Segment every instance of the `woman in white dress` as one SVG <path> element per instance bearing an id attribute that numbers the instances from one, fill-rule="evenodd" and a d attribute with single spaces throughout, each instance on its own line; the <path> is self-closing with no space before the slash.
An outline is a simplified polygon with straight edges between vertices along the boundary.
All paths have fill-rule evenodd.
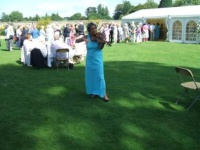
<path id="1" fill-rule="evenodd" d="M 16 34 L 17 40 L 16 45 L 19 49 L 20 48 L 21 38 L 22 33 L 20 24 L 16 30 Z"/>
<path id="2" fill-rule="evenodd" d="M 129 28 L 127 23 L 125 23 L 124 28 L 124 35 L 125 41 L 127 44 L 130 38 L 129 35 Z"/>

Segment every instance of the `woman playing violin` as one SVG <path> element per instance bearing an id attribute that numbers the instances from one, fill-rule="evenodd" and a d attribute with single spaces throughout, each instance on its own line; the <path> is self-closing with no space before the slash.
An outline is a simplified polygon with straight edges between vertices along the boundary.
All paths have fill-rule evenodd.
<path id="1" fill-rule="evenodd" d="M 106 85 L 104 77 L 104 72 L 103 55 L 102 50 L 105 44 L 109 44 L 110 43 L 106 43 L 104 35 L 101 33 L 97 33 L 97 25 L 91 22 L 87 26 L 88 35 L 82 37 L 76 40 L 77 43 L 84 41 L 86 42 L 87 52 L 86 60 L 85 73 L 85 77 L 86 93 L 92 97 L 98 96 L 104 100 L 106 102 L 110 101 L 109 100 L 109 99 L 106 92 Z"/>

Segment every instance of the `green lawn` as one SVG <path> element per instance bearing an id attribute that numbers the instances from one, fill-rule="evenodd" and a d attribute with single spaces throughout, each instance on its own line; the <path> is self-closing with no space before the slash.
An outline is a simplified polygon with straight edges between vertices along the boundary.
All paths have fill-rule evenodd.
<path id="1" fill-rule="evenodd" d="M 110 102 L 106 103 L 98 98 L 90 98 L 85 94 L 84 75 L 84 66 L 81 64 L 76 65 L 74 69 L 69 71 L 65 68 L 62 68 L 58 71 L 54 68 L 39 69 L 29 68 L 20 63 L 20 50 L 15 50 L 11 52 L 5 50 L 5 44 L 2 39 L 2 47 L 0 47 L 0 150 L 83 150 L 81 149 L 92 150 L 199 150 L 200 128 L 200 122 L 199 118 L 200 110 L 200 104 L 199 100 L 188 112 L 186 108 L 190 105 L 191 101 L 187 99 L 180 101 L 177 106 L 175 102 L 183 90 L 179 85 L 179 81 L 176 73 L 174 69 L 175 66 L 182 66 L 191 69 L 195 75 L 195 78 L 200 81 L 200 45 L 194 44 L 182 44 L 163 42 L 148 42 L 137 45 L 123 43 L 104 48 L 105 76 Z"/>

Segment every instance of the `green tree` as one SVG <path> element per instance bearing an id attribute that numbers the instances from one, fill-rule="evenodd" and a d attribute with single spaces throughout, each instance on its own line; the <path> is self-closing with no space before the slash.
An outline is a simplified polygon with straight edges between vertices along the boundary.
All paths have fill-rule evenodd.
<path id="1" fill-rule="evenodd" d="M 146 9 L 154 8 L 158 8 L 158 4 L 153 0 L 147 0 L 147 2 L 143 4 L 143 7 Z"/>
<path id="2" fill-rule="evenodd" d="M 102 4 L 99 4 L 97 7 L 97 12 L 103 16 L 105 15 L 105 10 Z"/>
<path id="3" fill-rule="evenodd" d="M 103 6 L 104 5 L 100 4 L 97 6 L 97 12 L 101 17 L 101 19 L 110 19 L 108 8 Z"/>
<path id="4" fill-rule="evenodd" d="M 168 7 L 172 7 L 172 0 L 161 0 L 159 5 L 157 6 L 160 8 Z"/>
<path id="5" fill-rule="evenodd" d="M 28 17 L 24 17 L 24 21 L 29 21 L 29 18 Z"/>
<path id="6" fill-rule="evenodd" d="M 143 4 L 139 4 L 136 6 L 132 6 L 132 11 L 131 9 L 130 13 L 135 12 L 139 10 L 144 9 L 158 8 L 158 4 L 153 0 L 147 0 L 147 2 Z"/>
<path id="7" fill-rule="evenodd" d="M 97 13 L 96 8 L 97 7 L 88 7 L 86 10 L 85 14 L 88 19 L 90 15 L 96 13 Z"/>
<path id="8" fill-rule="evenodd" d="M 200 0 L 175 0 L 173 4 L 174 7 L 188 5 L 200 5 Z"/>
<path id="9" fill-rule="evenodd" d="M 10 21 L 22 21 L 23 19 L 23 14 L 18 11 L 12 11 L 9 16 L 10 17 Z"/>
<path id="10" fill-rule="evenodd" d="M 131 11 L 129 12 L 132 13 L 142 9 L 145 9 L 145 6 L 142 4 L 138 4 L 137 6 L 133 6 Z"/>
<path id="11" fill-rule="evenodd" d="M 113 19 L 117 20 L 120 19 L 121 19 L 121 17 L 130 13 L 132 9 L 132 6 L 130 2 L 125 0 L 125 2 L 124 0 L 122 4 L 118 4 L 115 8 L 115 13 L 114 11 Z"/>
<path id="12" fill-rule="evenodd" d="M 52 13 L 51 18 L 52 21 L 58 21 L 62 20 L 62 16 L 61 18 L 58 13 L 56 14 Z"/>
<path id="13" fill-rule="evenodd" d="M 122 10 L 122 14 L 125 15 L 129 14 L 132 8 L 132 6 L 130 2 L 125 0 L 124 2 L 123 0 L 123 5 L 122 3 L 123 7 Z"/>
<path id="14" fill-rule="evenodd" d="M 30 16 L 28 19 L 28 21 L 33 21 L 33 17 Z"/>
<path id="15" fill-rule="evenodd" d="M 38 21 L 40 18 L 38 14 L 36 14 L 35 17 L 33 17 L 31 21 Z"/>
<path id="16" fill-rule="evenodd" d="M 89 21 L 90 20 L 102 19 L 102 16 L 98 13 L 92 12 L 94 13 L 90 13 L 88 17 Z"/>
<path id="17" fill-rule="evenodd" d="M 117 20 L 120 19 L 120 18 L 122 15 L 123 4 L 119 4 L 115 7 L 114 16 L 113 14 L 113 19 Z"/>
<path id="18" fill-rule="evenodd" d="M 76 13 L 70 17 L 69 20 L 85 20 L 86 18 L 85 17 L 80 14 L 82 13 Z"/>
<path id="19" fill-rule="evenodd" d="M 2 13 L 1 17 L 1 21 L 4 22 L 9 22 L 10 20 L 10 16 L 4 13 Z"/>
<path id="20" fill-rule="evenodd" d="M 40 18 L 38 14 L 37 13 L 35 17 L 35 18 L 37 22 Z"/>

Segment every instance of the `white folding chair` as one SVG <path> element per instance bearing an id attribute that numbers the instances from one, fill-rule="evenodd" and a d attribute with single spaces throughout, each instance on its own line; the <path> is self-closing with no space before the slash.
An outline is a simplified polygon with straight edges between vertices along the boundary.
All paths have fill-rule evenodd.
<path id="1" fill-rule="evenodd" d="M 69 71 L 69 49 L 67 48 L 60 48 L 62 49 L 57 49 L 56 52 L 55 61 L 57 69 L 58 71 L 58 67 L 61 62 L 65 63 L 64 64 L 68 69 Z"/>

